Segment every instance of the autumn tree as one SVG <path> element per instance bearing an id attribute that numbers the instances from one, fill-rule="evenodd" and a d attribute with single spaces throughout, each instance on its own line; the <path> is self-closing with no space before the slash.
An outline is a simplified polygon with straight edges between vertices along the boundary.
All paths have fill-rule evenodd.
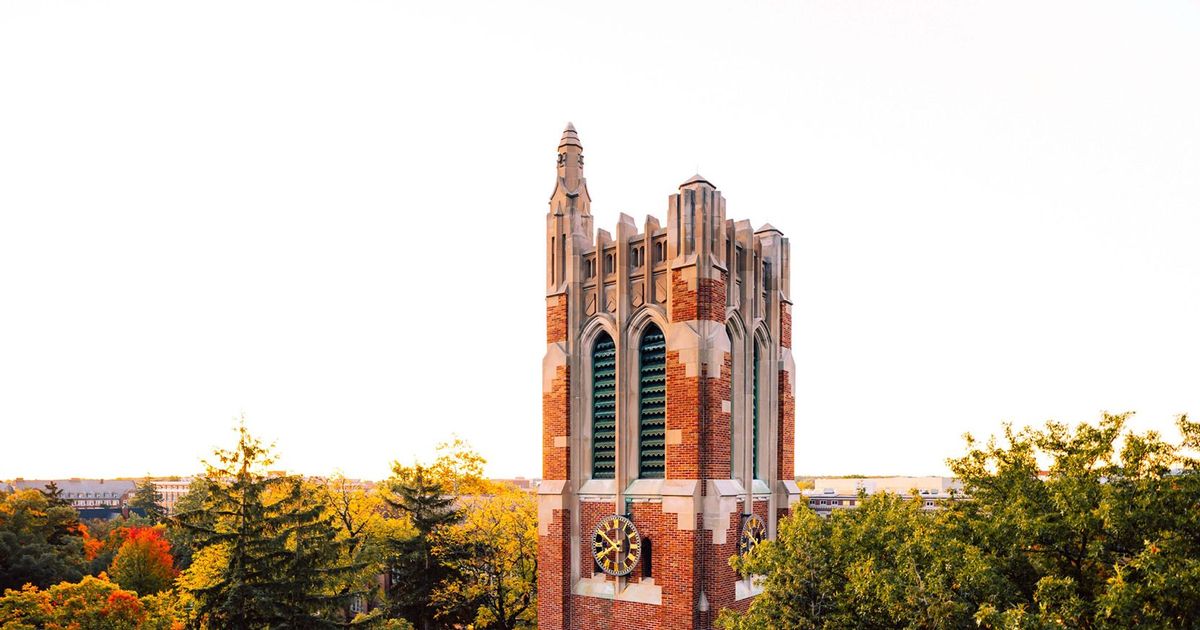
<path id="1" fill-rule="evenodd" d="M 170 588 L 177 573 L 170 551 L 170 546 L 163 536 L 163 527 L 133 527 L 125 531 L 124 541 L 116 553 L 108 572 L 109 577 L 126 589 L 134 591 L 142 595 L 154 594 Z"/>
<path id="2" fill-rule="evenodd" d="M 211 626 L 240 628 L 275 627 L 302 628 L 328 625 L 326 617 L 338 597 L 329 591 L 331 578 L 357 568 L 339 563 L 343 544 L 320 502 L 297 476 L 269 476 L 264 469 L 274 460 L 269 449 L 249 434 L 243 423 L 238 429 L 238 442 L 234 450 L 217 450 L 214 462 L 206 464 L 206 497 L 197 509 L 179 513 L 176 521 L 193 532 L 196 554 L 193 563 L 179 581 L 184 593 L 195 601 L 197 613 Z"/>
<path id="3" fill-rule="evenodd" d="M 337 620 L 342 623 L 370 620 L 384 612 L 379 598 L 377 577 L 386 570 L 386 561 L 389 550 L 414 537 L 415 531 L 407 518 L 395 518 L 387 513 L 384 502 L 377 492 L 369 491 L 361 484 L 338 475 L 314 482 L 315 489 L 337 529 L 337 538 L 343 542 L 341 563 L 360 568 L 340 574 L 331 583 L 331 588 L 338 598 Z M 365 618 L 351 608 L 356 600 L 365 603 L 374 609 Z"/>
<path id="4" fill-rule="evenodd" d="M 78 519 L 77 512 L 71 507 L 52 504 L 51 499 L 38 490 L 28 489 L 4 495 L 0 503 L 0 588 L 19 588 L 27 583 L 43 587 L 62 581 L 79 580 L 84 574 L 87 560 L 84 548 L 85 530 Z"/>
<path id="5" fill-rule="evenodd" d="M 441 529 L 459 523 L 464 515 L 456 505 L 459 496 L 477 494 L 487 490 L 482 470 L 484 460 L 461 439 L 439 445 L 437 459 L 430 465 L 418 463 L 407 465 L 393 462 L 393 474 L 384 485 L 384 500 L 395 514 L 408 520 L 415 533 L 408 539 L 396 541 L 389 551 L 388 568 L 390 587 L 387 595 L 390 616 L 402 616 L 422 630 L 427 630 L 439 624 L 466 624 L 476 616 L 476 602 L 460 600 L 457 607 L 433 604 L 433 593 L 445 582 L 455 577 L 456 570 L 452 566 L 454 551 L 445 548 L 441 554 L 434 555 L 435 540 Z"/>
<path id="6" fill-rule="evenodd" d="M 172 630 L 183 627 L 185 618 L 168 594 L 139 598 L 137 594 L 105 579 L 88 576 L 76 583 L 64 582 L 42 590 L 30 584 L 19 590 L 6 590 L 0 598 L 0 628 L 7 630 L 31 630 L 35 629 L 60 630 Z"/>
<path id="7" fill-rule="evenodd" d="M 442 558 L 451 570 L 449 576 L 433 591 L 432 602 L 447 613 L 455 614 L 466 601 L 476 606 L 473 622 L 475 628 L 496 628 L 505 630 L 536 627 L 537 523 L 536 503 L 532 495 L 508 484 L 494 483 L 485 488 L 486 494 L 463 497 L 463 520 L 435 531 L 433 553 L 435 557 Z"/>

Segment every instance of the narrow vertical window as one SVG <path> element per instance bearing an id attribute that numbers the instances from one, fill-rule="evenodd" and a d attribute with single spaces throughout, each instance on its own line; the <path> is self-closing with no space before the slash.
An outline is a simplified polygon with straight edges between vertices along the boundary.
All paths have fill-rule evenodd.
<path id="1" fill-rule="evenodd" d="M 731 478 L 737 479 L 735 438 L 737 423 L 736 411 L 737 405 L 733 404 L 735 400 L 736 385 L 739 372 L 737 365 L 737 354 L 734 348 L 734 336 L 732 331 L 728 325 L 725 330 L 729 341 L 731 363 L 730 384 L 730 388 L 729 395 L 731 404 L 730 407 L 730 446 L 729 457 Z"/>
<path id="2" fill-rule="evenodd" d="M 665 418 L 666 386 L 665 361 L 666 353 L 664 335 L 656 325 L 650 324 L 642 334 L 639 352 L 639 476 L 643 478 L 665 478 Z"/>
<path id="3" fill-rule="evenodd" d="M 616 351 L 614 342 L 608 334 L 602 332 L 595 341 L 592 353 L 592 477 L 598 479 L 613 479 L 615 470 L 615 415 Z"/>
<path id="4" fill-rule="evenodd" d="M 753 402 L 752 431 L 753 435 L 752 442 L 752 467 L 753 477 L 757 479 L 761 478 L 759 467 L 759 421 L 760 359 L 759 344 L 756 341 L 754 345 L 753 362 Z"/>

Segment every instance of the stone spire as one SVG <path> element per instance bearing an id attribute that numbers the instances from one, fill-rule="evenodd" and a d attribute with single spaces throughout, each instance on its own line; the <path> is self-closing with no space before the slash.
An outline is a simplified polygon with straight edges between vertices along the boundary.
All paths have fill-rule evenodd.
<path id="1" fill-rule="evenodd" d="M 582 145 L 573 124 L 568 123 L 563 133 L 559 148 L 557 167 L 560 186 L 569 194 L 577 194 L 583 178 L 583 164 Z"/>

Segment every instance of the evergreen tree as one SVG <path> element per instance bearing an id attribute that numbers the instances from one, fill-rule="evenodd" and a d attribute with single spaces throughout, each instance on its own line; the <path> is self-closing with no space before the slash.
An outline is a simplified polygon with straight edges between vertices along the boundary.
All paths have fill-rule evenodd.
<path id="1" fill-rule="evenodd" d="M 418 464 L 404 468 L 398 464 L 393 467 L 394 474 L 388 484 L 389 494 L 385 494 L 385 502 L 410 520 L 417 535 L 393 543 L 390 562 L 389 615 L 405 617 L 421 630 L 431 629 L 440 610 L 433 602 L 433 594 L 440 584 L 452 576 L 453 572 L 443 556 L 435 555 L 433 551 L 435 533 L 440 528 L 460 523 L 463 515 L 455 506 L 456 497 L 448 493 L 446 480 L 436 473 L 434 468 Z M 464 602 L 463 610 L 449 617 L 465 617 L 455 621 L 470 621 L 469 613 L 475 609 Z M 442 610 L 442 620 L 447 622 L 447 611 Z"/>
<path id="2" fill-rule="evenodd" d="M 130 508 L 141 513 L 151 524 L 158 524 L 166 518 L 166 509 L 160 504 L 161 497 L 152 481 L 147 477 L 142 482 L 135 485 L 135 490 L 128 504 Z"/>
<path id="3" fill-rule="evenodd" d="M 57 485 L 56 481 L 51 480 L 46 484 L 41 492 L 47 499 L 51 507 L 68 507 L 72 504 L 62 497 L 62 491 Z"/>
<path id="4" fill-rule="evenodd" d="M 197 508 L 178 514 L 177 522 L 194 533 L 195 563 L 179 581 L 184 591 L 196 600 L 196 613 L 212 627 L 245 628 L 279 627 L 298 628 L 334 626 L 326 617 L 337 602 L 326 585 L 333 577 L 356 568 L 338 564 L 341 543 L 321 504 L 296 476 L 268 476 L 264 470 L 273 460 L 268 448 L 250 435 L 243 424 L 238 428 L 239 442 L 233 451 L 216 451 L 216 463 L 207 464 L 205 497 Z"/>
<path id="5" fill-rule="evenodd" d="M 79 521 L 77 512 L 71 507 L 53 505 L 43 492 L 31 488 L 0 497 L 0 591 L 10 588 L 17 589 L 28 583 L 42 588 L 58 582 L 79 580 L 83 575 L 86 563 L 84 545 L 86 530 Z"/>

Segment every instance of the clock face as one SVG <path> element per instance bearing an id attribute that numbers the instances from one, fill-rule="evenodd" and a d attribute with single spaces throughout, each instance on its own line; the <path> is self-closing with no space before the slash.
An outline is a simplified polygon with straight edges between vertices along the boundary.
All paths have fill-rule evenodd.
<path id="1" fill-rule="evenodd" d="M 615 576 L 625 576 L 632 572 L 640 557 L 641 545 L 640 535 L 631 520 L 621 515 L 611 515 L 600 521 L 595 528 L 593 536 L 593 555 L 597 564 L 604 573 Z"/>
<path id="2" fill-rule="evenodd" d="M 744 517 L 739 542 L 738 551 L 740 555 L 747 553 L 766 538 L 766 526 L 763 520 L 757 514 L 751 514 Z"/>

